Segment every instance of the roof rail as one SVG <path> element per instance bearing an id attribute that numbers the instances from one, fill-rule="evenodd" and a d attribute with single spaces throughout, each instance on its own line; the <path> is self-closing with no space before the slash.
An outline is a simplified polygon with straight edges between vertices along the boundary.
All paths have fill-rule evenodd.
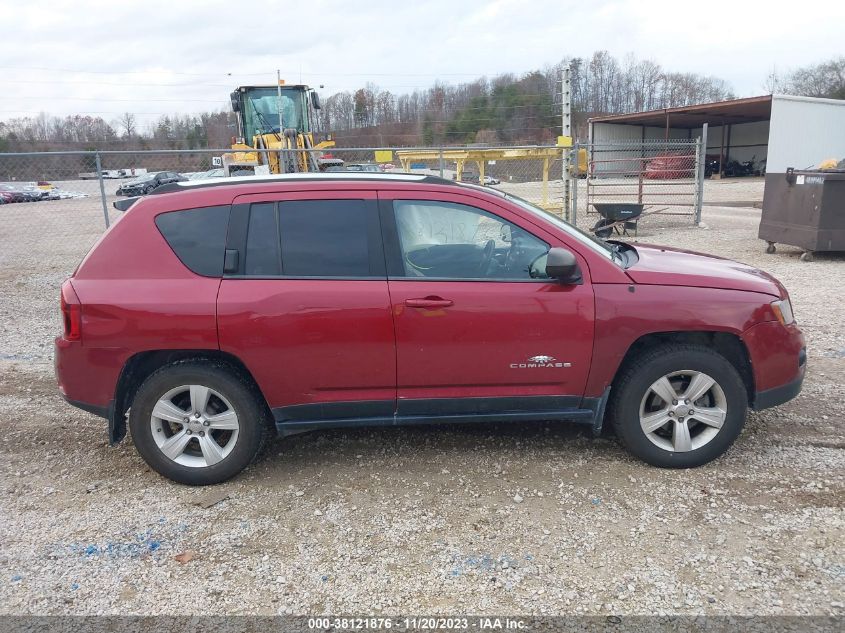
<path id="1" fill-rule="evenodd" d="M 237 176 L 184 181 L 162 185 L 154 189 L 151 194 L 158 194 L 169 193 L 220 186 L 228 186 L 240 184 L 259 184 L 283 182 L 307 182 L 312 181 L 327 182 L 364 182 L 371 181 L 418 182 L 445 185 L 458 185 L 463 184 L 437 176 L 404 173 L 394 174 L 360 173 L 322 172 L 318 173 L 297 173 L 262 176 Z"/>
<path id="2" fill-rule="evenodd" d="M 322 173 L 286 174 L 266 176 L 244 176 L 213 178 L 170 183 L 158 186 L 146 195 L 156 195 L 222 186 L 257 184 L 284 182 L 364 182 L 368 181 L 379 182 L 412 182 L 470 188 L 504 196 L 502 191 L 469 183 L 463 183 L 433 175 L 411 174 L 397 174 L 356 173 L 344 174 L 333 172 Z M 121 211 L 127 211 L 142 196 L 137 196 L 115 201 L 112 206 Z"/>

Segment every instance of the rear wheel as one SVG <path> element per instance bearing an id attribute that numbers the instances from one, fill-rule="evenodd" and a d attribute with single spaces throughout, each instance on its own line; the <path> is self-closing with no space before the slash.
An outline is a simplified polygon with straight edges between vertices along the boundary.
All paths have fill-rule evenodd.
<path id="1" fill-rule="evenodd" d="M 144 460 L 157 472 L 177 482 L 192 485 L 205 485 L 219 483 L 236 475 L 254 460 L 266 438 L 268 426 L 267 415 L 254 390 L 235 373 L 223 367 L 204 362 L 186 362 L 164 367 L 153 374 L 141 385 L 132 405 L 129 423 L 134 443 Z"/>
<path id="2" fill-rule="evenodd" d="M 743 428 L 747 410 L 747 394 L 744 383 L 733 365 L 721 355 L 706 347 L 694 345 L 675 345 L 656 348 L 642 354 L 627 364 L 616 381 L 610 412 L 616 433 L 631 452 L 652 465 L 663 467 L 686 468 L 702 465 L 722 455 L 732 444 Z"/>

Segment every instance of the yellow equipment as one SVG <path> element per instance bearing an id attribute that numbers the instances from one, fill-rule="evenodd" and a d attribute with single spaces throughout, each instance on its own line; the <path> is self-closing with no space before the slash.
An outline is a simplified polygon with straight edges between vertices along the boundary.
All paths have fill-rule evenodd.
<path id="1" fill-rule="evenodd" d="M 334 141 L 328 140 L 315 144 L 313 119 L 320 108 L 320 101 L 317 93 L 306 85 L 286 85 L 280 80 L 279 85 L 253 86 L 241 86 L 231 93 L 231 104 L 238 117 L 239 138 L 232 144 L 232 149 L 237 151 L 223 156 L 223 165 L 226 177 L 240 172 L 257 174 L 266 173 L 317 172 L 322 168 L 317 152 L 305 150 L 319 150 L 335 146 Z"/>

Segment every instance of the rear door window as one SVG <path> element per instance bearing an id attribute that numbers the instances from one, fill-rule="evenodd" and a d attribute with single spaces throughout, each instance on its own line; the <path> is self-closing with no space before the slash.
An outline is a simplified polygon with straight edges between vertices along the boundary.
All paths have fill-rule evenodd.
<path id="1" fill-rule="evenodd" d="M 280 203 L 279 221 L 280 227 L 283 271 L 286 276 L 356 277 L 367 277 L 371 275 L 369 251 L 367 205 L 364 200 L 303 200 L 299 201 L 288 201 Z"/>
<path id="2" fill-rule="evenodd" d="M 241 274 L 248 276 L 308 277 L 325 278 L 360 278 L 385 277 L 385 273 L 377 206 L 375 200 L 353 199 L 326 199 L 322 200 L 289 200 L 276 203 L 255 203 L 250 206 L 244 262 Z"/>
<path id="3" fill-rule="evenodd" d="M 279 253 L 279 244 L 276 207 L 275 203 L 252 204 L 249 221 L 247 236 L 247 247 L 244 274 L 252 276 L 277 276 L 281 274 L 281 261 Z"/>
<path id="4" fill-rule="evenodd" d="M 228 205 L 193 209 L 189 209 L 163 213 L 157 216 L 155 222 L 157 227 L 171 248 L 184 265 L 196 274 L 209 277 L 219 277 L 223 275 L 224 255 L 230 208 Z"/>

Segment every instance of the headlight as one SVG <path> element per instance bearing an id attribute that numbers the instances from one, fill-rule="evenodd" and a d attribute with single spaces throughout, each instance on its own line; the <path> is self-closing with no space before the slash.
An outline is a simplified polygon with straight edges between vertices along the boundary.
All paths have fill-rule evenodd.
<path id="1" fill-rule="evenodd" d="M 790 300 L 788 298 L 783 300 L 775 301 L 771 303 L 772 308 L 776 316 L 782 325 L 788 325 L 794 322 L 794 317 Z"/>

